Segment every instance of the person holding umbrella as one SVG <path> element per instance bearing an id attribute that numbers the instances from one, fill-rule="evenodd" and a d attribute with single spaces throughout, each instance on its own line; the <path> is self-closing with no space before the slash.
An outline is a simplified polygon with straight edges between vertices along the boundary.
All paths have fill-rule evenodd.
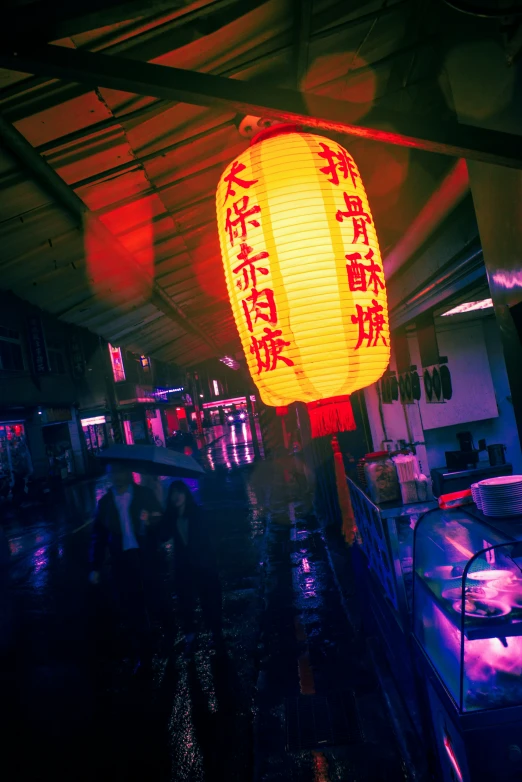
<path id="1" fill-rule="evenodd" d="M 139 659 L 137 666 L 143 673 L 150 669 L 152 657 L 148 603 L 154 596 L 155 589 L 151 589 L 157 572 L 158 552 L 160 537 L 161 508 L 152 491 L 135 483 L 129 466 L 124 462 L 108 463 L 112 486 L 99 502 L 92 530 L 90 582 L 94 585 L 100 583 L 100 575 L 107 553 L 109 553 L 113 586 L 116 592 L 117 602 L 122 618 L 130 629 L 134 650 Z"/>
<path id="2" fill-rule="evenodd" d="M 195 638 L 195 610 L 197 598 L 199 597 L 204 618 L 212 633 L 214 645 L 220 644 L 222 629 L 222 603 L 221 588 L 214 557 L 210 531 L 205 524 L 202 514 L 186 484 L 178 480 L 170 484 L 162 528 L 163 540 L 172 539 L 174 544 L 174 573 L 175 589 L 179 599 L 182 622 L 185 635 L 185 654 L 190 655 Z"/>

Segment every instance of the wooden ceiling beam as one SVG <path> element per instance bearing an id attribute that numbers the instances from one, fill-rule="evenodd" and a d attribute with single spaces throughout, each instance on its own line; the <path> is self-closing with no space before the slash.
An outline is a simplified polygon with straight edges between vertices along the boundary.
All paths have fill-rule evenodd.
<path id="1" fill-rule="evenodd" d="M 24 72 L 40 74 L 59 79 L 192 104 L 234 111 L 239 114 L 268 117 L 309 127 L 436 153 L 522 169 L 522 145 L 520 136 L 457 123 L 439 122 L 436 118 L 413 116 L 375 107 L 362 119 L 352 117 L 350 104 L 322 96 L 272 87 L 268 88 L 218 76 L 51 45 L 28 50 L 6 45 L 0 57 L 0 66 Z"/>

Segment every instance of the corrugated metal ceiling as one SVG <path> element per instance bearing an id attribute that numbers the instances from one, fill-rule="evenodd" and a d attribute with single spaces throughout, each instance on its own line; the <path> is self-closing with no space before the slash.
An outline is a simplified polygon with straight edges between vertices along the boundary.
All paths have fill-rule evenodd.
<path id="1" fill-rule="evenodd" d="M 239 345 L 225 290 L 215 220 L 214 193 L 221 171 L 248 143 L 236 130 L 240 119 L 233 114 L 100 88 L 94 89 L 0 69 L 0 112 L 27 140 L 116 238 L 123 251 L 108 247 L 91 227 L 89 215 L 81 222 L 45 191 L 10 152 L 0 152 L 0 285 L 67 321 L 83 325 L 114 343 L 184 365 L 199 363 L 214 354 L 234 353 Z M 423 112 L 450 113 L 438 82 L 440 68 L 431 20 L 415 0 L 339 2 L 315 0 L 306 66 L 300 88 L 358 104 L 363 117 L 372 101 Z M 295 4 L 287 0 L 221 0 L 200 2 L 178 5 L 97 29 L 85 31 L 58 42 L 65 45 L 252 81 L 295 87 Z M 365 179 L 382 245 L 391 247 L 413 218 L 419 206 L 447 170 L 450 161 L 437 156 L 352 138 L 348 140 Z M 193 333 L 164 313 L 168 300 L 196 326 Z"/>

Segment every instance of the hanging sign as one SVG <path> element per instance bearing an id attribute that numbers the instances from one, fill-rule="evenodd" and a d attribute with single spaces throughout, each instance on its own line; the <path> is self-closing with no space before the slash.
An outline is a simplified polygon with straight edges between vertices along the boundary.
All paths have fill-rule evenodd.
<path id="1" fill-rule="evenodd" d="M 40 316 L 31 316 L 28 321 L 29 344 L 34 370 L 37 375 L 47 374 L 50 373 L 50 367 L 45 340 L 42 322 Z"/>
<path id="2" fill-rule="evenodd" d="M 42 418 L 42 424 L 51 424 L 64 422 L 68 422 L 72 420 L 72 414 L 70 408 L 47 408 L 43 411 Z"/>

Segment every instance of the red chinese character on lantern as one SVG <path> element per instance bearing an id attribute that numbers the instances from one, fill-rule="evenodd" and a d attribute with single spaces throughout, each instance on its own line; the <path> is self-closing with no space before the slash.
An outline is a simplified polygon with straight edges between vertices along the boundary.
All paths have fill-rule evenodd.
<path id="1" fill-rule="evenodd" d="M 250 223 L 254 227 L 260 227 L 260 222 L 251 216 L 261 213 L 260 205 L 254 205 L 248 209 L 249 196 L 245 195 L 233 204 L 233 208 L 227 208 L 225 224 L 225 229 L 228 233 L 231 246 L 234 246 L 235 240 L 245 241 L 247 234 L 247 229 L 246 222 Z M 233 212 L 236 216 L 233 220 Z"/>
<path id="2" fill-rule="evenodd" d="M 233 269 L 233 273 L 238 274 L 241 270 L 243 273 L 243 281 L 239 280 L 236 284 L 240 290 L 245 290 L 249 287 L 255 288 L 257 284 L 257 273 L 268 275 L 268 269 L 264 267 L 255 266 L 256 262 L 269 257 L 268 251 L 262 251 L 252 256 L 250 254 L 255 251 L 246 242 L 240 243 L 240 253 L 236 256 L 242 263 Z"/>
<path id="3" fill-rule="evenodd" d="M 365 308 L 360 305 L 356 305 L 356 315 L 351 315 L 352 324 L 358 324 L 359 330 L 358 341 L 354 349 L 359 349 L 365 339 L 367 341 L 367 347 L 375 347 L 380 338 L 385 346 L 387 345 L 386 340 L 382 333 L 385 324 L 385 320 L 382 314 L 384 308 L 373 298 L 371 305 Z"/>
<path id="4" fill-rule="evenodd" d="M 263 328 L 264 336 L 259 339 L 253 336 L 250 351 L 256 358 L 259 375 L 263 370 L 270 371 L 276 369 L 278 361 L 282 361 L 289 367 L 295 365 L 292 360 L 282 355 L 283 349 L 291 344 L 282 338 L 282 330 L 273 330 L 269 328 Z"/>
<path id="5" fill-rule="evenodd" d="M 357 187 L 356 179 L 359 178 L 353 159 L 347 155 L 346 151 L 338 146 L 336 151 L 324 143 L 320 143 L 322 151 L 317 154 L 328 162 L 328 165 L 320 169 L 320 171 L 330 177 L 329 181 L 335 185 L 340 185 L 339 172 L 345 181 L 350 175 L 353 186 Z"/>
<path id="6" fill-rule="evenodd" d="M 344 218 L 351 218 L 353 223 L 354 231 L 354 237 L 352 243 L 356 243 L 362 236 L 361 242 L 369 246 L 366 224 L 371 224 L 371 219 L 367 212 L 364 211 L 362 202 L 359 196 L 348 195 L 347 193 L 343 193 L 345 203 L 346 207 L 346 211 L 338 210 L 336 214 L 336 218 L 338 222 L 343 222 Z"/>
<path id="7" fill-rule="evenodd" d="M 346 266 L 348 277 L 349 290 L 353 292 L 359 291 L 364 292 L 373 289 L 374 295 L 378 295 L 379 290 L 383 290 L 385 286 L 381 277 L 382 273 L 381 267 L 373 261 L 374 254 L 372 249 L 369 249 L 368 253 L 363 257 L 369 261 L 369 265 L 358 262 L 363 258 L 360 253 L 345 254 L 346 259 L 351 262 Z"/>
<path id="8" fill-rule="evenodd" d="M 253 288 L 250 296 L 243 300 L 242 304 L 247 324 L 250 331 L 253 332 L 252 314 L 255 314 L 254 324 L 260 319 L 275 325 L 277 322 L 277 311 L 273 291 L 267 288 L 259 291 L 255 288 Z M 250 308 L 248 302 L 252 302 Z"/>
<path id="9" fill-rule="evenodd" d="M 234 186 L 238 186 L 244 189 L 247 189 L 256 184 L 258 180 L 247 180 L 239 177 L 239 174 L 243 172 L 246 168 L 246 166 L 238 161 L 235 160 L 230 171 L 224 178 L 224 180 L 227 184 L 227 189 L 224 201 L 225 204 L 229 196 L 235 196 L 236 192 L 233 188 Z"/>

